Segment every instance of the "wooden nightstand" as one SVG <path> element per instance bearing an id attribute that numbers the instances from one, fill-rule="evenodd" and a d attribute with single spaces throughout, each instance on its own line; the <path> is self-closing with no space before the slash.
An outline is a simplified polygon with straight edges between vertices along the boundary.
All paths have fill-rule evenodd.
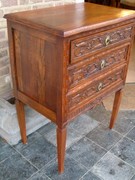
<path id="1" fill-rule="evenodd" d="M 26 133 L 24 108 L 24 104 L 27 104 L 39 112 L 47 117 L 52 121 L 57 124 L 57 138 L 58 160 L 58 168 L 60 173 L 64 171 L 64 161 L 66 137 L 66 126 L 73 118 L 85 111 L 94 107 L 102 101 L 107 96 L 113 92 L 116 92 L 110 127 L 112 128 L 116 119 L 120 103 L 121 95 L 121 91 L 124 86 L 126 77 L 130 52 L 135 26 L 135 12 L 110 7 L 87 3 L 82 3 L 78 4 L 75 4 L 63 6 L 16 13 L 5 15 L 5 19 L 7 17 L 11 65 L 15 97 L 16 99 L 16 105 L 23 144 L 27 142 Z"/>

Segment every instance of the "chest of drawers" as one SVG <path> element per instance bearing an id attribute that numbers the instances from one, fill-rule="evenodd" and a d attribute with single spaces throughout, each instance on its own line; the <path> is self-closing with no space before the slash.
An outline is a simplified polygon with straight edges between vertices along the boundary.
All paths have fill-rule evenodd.
<path id="1" fill-rule="evenodd" d="M 7 19 L 10 53 L 11 66 L 13 82 L 14 92 L 16 100 L 16 105 L 21 135 L 24 144 L 27 142 L 25 121 L 24 104 L 28 105 L 47 117 L 57 125 L 57 139 L 58 161 L 58 169 L 60 173 L 64 171 L 64 161 L 66 137 L 66 126 L 74 117 L 87 110 L 93 108 L 112 92 L 116 92 L 110 125 L 111 129 L 113 126 L 118 112 L 121 96 L 122 89 L 124 86 L 127 72 L 129 57 L 135 29 L 135 13 L 132 11 L 124 10 L 87 3 L 79 3 L 81 4 L 76 4 L 37 10 L 16 13 L 5 15 Z"/>

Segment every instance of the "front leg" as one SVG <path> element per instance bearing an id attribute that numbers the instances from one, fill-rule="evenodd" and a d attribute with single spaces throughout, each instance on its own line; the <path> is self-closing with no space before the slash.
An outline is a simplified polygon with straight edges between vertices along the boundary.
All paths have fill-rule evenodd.
<path id="1" fill-rule="evenodd" d="M 66 127 L 62 128 L 62 129 L 58 127 L 57 128 L 57 148 L 58 162 L 58 170 L 60 174 L 64 172 L 64 163 L 65 157 L 66 143 L 66 139 L 67 131 Z"/>
<path id="2" fill-rule="evenodd" d="M 122 90 L 120 90 L 115 93 L 115 97 L 114 101 L 112 114 L 110 124 L 110 126 L 109 126 L 111 130 L 114 126 L 114 124 L 116 120 L 119 109 L 120 104 L 122 95 Z"/>

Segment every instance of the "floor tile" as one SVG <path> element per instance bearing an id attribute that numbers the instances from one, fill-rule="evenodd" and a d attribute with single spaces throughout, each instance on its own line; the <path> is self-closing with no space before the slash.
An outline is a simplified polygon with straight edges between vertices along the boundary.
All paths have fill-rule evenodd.
<path id="1" fill-rule="evenodd" d="M 56 157 L 56 148 L 44 138 L 43 137 L 39 137 L 41 138 L 38 138 L 38 140 L 31 144 L 27 147 L 26 148 L 21 150 L 20 152 L 33 164 L 38 168 L 39 168 L 39 169 L 45 165 L 54 158 Z"/>
<path id="2" fill-rule="evenodd" d="M 89 140 L 90 139 L 84 138 L 83 138 L 76 143 L 67 150 L 67 154 L 71 156 L 70 157 L 74 158 L 77 161 L 83 165 L 87 168 L 89 169 L 103 156 L 106 152 L 105 150 L 101 148 L 97 145 Z"/>
<path id="3" fill-rule="evenodd" d="M 54 129 L 56 130 L 56 125 L 53 123 L 48 123 L 48 124 L 44 126 L 37 130 L 37 132 L 41 134 L 42 135 L 47 134 Z"/>
<path id="4" fill-rule="evenodd" d="M 65 169 L 63 174 L 59 174 L 58 172 L 57 161 L 54 161 L 42 169 L 42 173 L 47 175 L 47 176 L 53 180 L 78 180 L 86 173 L 87 169 L 83 166 L 81 165 L 71 158 L 67 156 L 65 162 Z"/>
<path id="5" fill-rule="evenodd" d="M 37 171 L 38 170 L 34 167 L 19 154 L 17 153 L 15 153 L 15 154 L 11 156 L 3 162 L 0 165 L 0 180 L 25 180 L 25 179 L 30 177 L 31 175 Z"/>
<path id="6" fill-rule="evenodd" d="M 12 146 L 17 150 L 20 150 L 25 148 L 29 146 L 30 144 L 36 142 L 34 141 L 38 140 L 39 136 L 40 137 L 42 136 L 37 132 L 35 132 L 27 136 L 27 141 L 28 139 L 27 144 L 23 144 L 21 141 L 16 145 Z"/>
<path id="7" fill-rule="evenodd" d="M 135 119 L 135 110 L 130 110 L 126 111 L 120 111 L 119 114 L 120 116 L 124 116 L 128 119 Z"/>
<path id="8" fill-rule="evenodd" d="M 114 129 L 120 133 L 124 134 L 128 132 L 134 125 L 135 127 L 135 111 L 119 111 L 114 128 Z M 98 121 L 100 121 L 104 126 L 108 127 L 110 122 L 111 114 L 112 111 L 107 111 L 104 107 L 103 105 L 99 105 L 101 106 L 97 106 L 96 109 L 91 110 L 86 113 L 86 114 L 95 119 Z"/>
<path id="9" fill-rule="evenodd" d="M 67 126 L 67 137 L 66 144 L 66 148 L 68 148 L 75 142 L 81 139 L 82 137 L 81 133 L 77 132 L 73 129 L 71 127 Z M 45 128 L 48 129 L 44 135 L 45 139 L 46 139 L 54 145 L 56 146 L 56 126 L 53 125 L 55 124 L 49 123 L 44 129 L 45 132 Z"/>
<path id="10" fill-rule="evenodd" d="M 130 166 L 124 162 L 122 161 L 111 153 L 107 153 L 92 169 L 92 172 L 96 175 L 98 175 L 98 177 L 103 178 L 105 180 L 129 180 L 135 173 L 135 169 L 134 169 Z"/>
<path id="11" fill-rule="evenodd" d="M 131 165 L 135 167 L 135 142 L 132 141 L 126 138 L 125 138 L 121 140 L 114 146 L 114 148 L 110 151 L 117 156 Z"/>
<path id="12" fill-rule="evenodd" d="M 135 176 L 134 175 L 131 179 L 131 180 L 135 180 Z"/>
<path id="13" fill-rule="evenodd" d="M 82 176 L 84 177 L 79 180 L 102 180 L 100 178 L 95 175 L 91 172 L 89 170 L 89 172 L 84 175 L 86 176 Z"/>
<path id="14" fill-rule="evenodd" d="M 114 126 L 114 129 L 118 132 L 124 135 L 125 134 L 130 130 L 134 127 L 132 126 L 135 126 L 135 120 L 122 118 L 118 118 Z"/>
<path id="15" fill-rule="evenodd" d="M 4 160 L 15 153 L 15 150 L 8 144 L 7 143 L 7 142 L 0 137 L 0 162 Z"/>
<path id="16" fill-rule="evenodd" d="M 71 123 L 70 122 L 70 127 L 74 129 L 80 133 L 81 135 L 85 135 L 86 134 L 96 127 L 98 126 L 99 122 L 98 122 L 90 117 L 84 114 L 83 114 L 79 116 Z"/>
<path id="17" fill-rule="evenodd" d="M 42 175 L 44 174 L 37 172 L 39 173 L 34 174 L 29 180 L 49 180 L 51 179 L 46 176 L 47 175 Z"/>
<path id="18" fill-rule="evenodd" d="M 101 125 L 100 125 L 92 131 L 86 135 L 87 137 L 98 144 L 102 147 L 106 149 L 107 150 L 109 150 L 122 136 L 120 134 Z"/>
<path id="19" fill-rule="evenodd" d="M 106 109 L 104 110 L 105 112 L 103 113 L 107 114 L 105 113 L 110 113 L 110 117 L 108 119 L 106 118 L 103 119 L 102 124 L 107 127 L 109 127 L 111 117 L 112 113 L 112 109 L 111 111 L 107 111 Z M 116 121 L 114 128 L 115 128 L 116 124 L 119 123 L 120 120 L 127 119 L 125 115 L 126 114 L 121 113 L 121 111 L 119 111 L 117 116 Z M 122 112 L 123 112 L 123 111 L 122 110 Z"/>
<path id="20" fill-rule="evenodd" d="M 111 116 L 111 112 L 110 111 L 106 111 L 106 110 L 103 105 L 104 104 L 101 104 L 95 107 L 95 108 L 90 110 L 86 112 L 87 115 L 91 117 L 91 118 L 96 120 L 100 122 L 109 122 Z"/>
<path id="21" fill-rule="evenodd" d="M 131 139 L 135 141 L 135 126 L 126 136 Z"/>

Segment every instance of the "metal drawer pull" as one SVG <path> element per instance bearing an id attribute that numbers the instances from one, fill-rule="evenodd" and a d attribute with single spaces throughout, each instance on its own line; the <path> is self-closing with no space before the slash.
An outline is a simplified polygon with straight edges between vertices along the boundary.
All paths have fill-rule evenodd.
<path id="1" fill-rule="evenodd" d="M 99 91 L 103 88 L 103 83 L 99 83 L 98 87 L 97 88 L 98 92 Z"/>
<path id="2" fill-rule="evenodd" d="M 101 70 L 102 69 L 104 68 L 106 64 L 105 60 L 102 60 L 100 66 Z"/>
<path id="3" fill-rule="evenodd" d="M 107 36 L 105 40 L 105 44 L 106 46 L 109 45 L 110 41 L 110 36 Z"/>

